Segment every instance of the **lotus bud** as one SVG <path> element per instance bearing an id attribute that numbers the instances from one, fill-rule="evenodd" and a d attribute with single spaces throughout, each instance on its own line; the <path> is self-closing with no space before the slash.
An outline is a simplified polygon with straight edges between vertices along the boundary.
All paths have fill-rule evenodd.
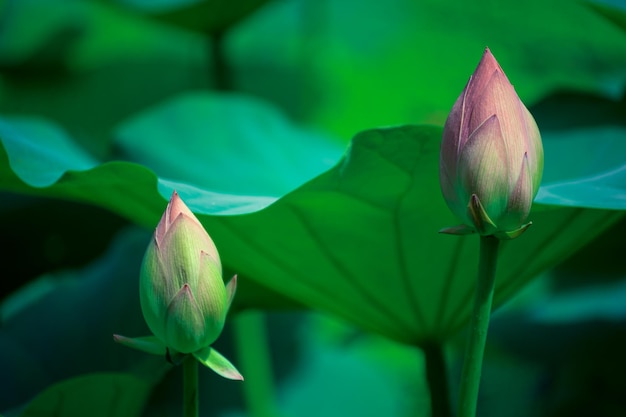
<path id="1" fill-rule="evenodd" d="M 530 212 L 532 202 L 538 191 L 543 171 L 543 150 L 540 134 L 535 121 L 520 99 L 495 58 L 487 47 L 481 60 L 462 93 L 455 103 L 445 123 L 440 156 L 440 182 L 443 195 L 448 207 L 464 224 L 441 232 L 459 234 L 477 232 L 484 236 L 493 235 L 500 238 L 512 238 L 524 231 L 529 224 L 524 224 Z"/>
<path id="2" fill-rule="evenodd" d="M 218 337 L 222 331 L 227 313 L 235 291 L 236 279 L 232 279 L 226 287 L 223 281 L 221 264 L 217 249 L 202 225 L 175 191 L 158 224 L 144 257 L 140 274 L 140 301 L 144 319 L 152 332 L 167 348 L 169 353 L 193 353 L 209 347 Z"/>

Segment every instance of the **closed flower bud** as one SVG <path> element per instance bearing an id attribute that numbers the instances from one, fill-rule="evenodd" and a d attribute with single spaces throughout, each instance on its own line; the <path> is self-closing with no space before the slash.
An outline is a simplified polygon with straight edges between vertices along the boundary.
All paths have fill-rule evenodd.
<path id="1" fill-rule="evenodd" d="M 511 84 L 490 51 L 486 49 L 479 64 L 462 93 L 455 103 L 445 123 L 440 158 L 440 180 L 443 196 L 452 212 L 462 221 L 463 226 L 447 229 L 442 232 L 455 233 L 477 232 L 483 235 L 494 235 L 498 237 L 513 237 L 525 230 L 525 222 L 529 214 L 532 202 L 539 188 L 543 169 L 543 150 L 539 130 L 532 116 L 520 100 Z"/>
<path id="2" fill-rule="evenodd" d="M 142 311 L 147 325 L 156 337 L 171 351 L 182 353 L 192 353 L 209 346 L 215 341 L 222 331 L 229 306 L 235 291 L 236 279 L 231 280 L 228 286 L 224 285 L 220 260 L 217 250 L 213 242 L 198 220 L 175 191 L 157 227 L 143 259 L 140 276 L 140 299 Z"/>

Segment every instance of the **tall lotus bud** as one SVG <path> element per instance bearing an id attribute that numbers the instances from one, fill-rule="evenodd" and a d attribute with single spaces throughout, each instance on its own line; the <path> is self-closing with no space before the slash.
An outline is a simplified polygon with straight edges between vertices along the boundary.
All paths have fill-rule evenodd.
<path id="1" fill-rule="evenodd" d="M 462 93 L 455 103 L 445 123 L 440 158 L 440 183 L 444 198 L 452 212 L 463 222 L 463 226 L 442 231 L 452 233 L 464 233 L 476 231 L 482 235 L 490 235 L 514 237 L 525 229 L 532 202 L 539 188 L 543 169 L 543 150 L 539 130 L 532 116 L 520 100 L 511 84 L 487 47 L 481 60 Z"/>
<path id="2" fill-rule="evenodd" d="M 232 279 L 227 288 L 223 283 L 220 259 L 217 250 L 213 242 L 198 220 L 175 191 L 155 231 L 153 238 L 146 251 L 141 268 L 140 279 L 140 303 L 146 323 L 155 336 L 169 349 L 183 354 L 196 352 L 201 349 L 206 348 L 217 339 L 223 328 L 227 312 L 235 290 L 236 280 Z"/>

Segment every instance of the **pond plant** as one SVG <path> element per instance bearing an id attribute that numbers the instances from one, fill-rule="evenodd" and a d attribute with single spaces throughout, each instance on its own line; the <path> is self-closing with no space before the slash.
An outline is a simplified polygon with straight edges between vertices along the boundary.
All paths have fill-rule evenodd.
<path id="1" fill-rule="evenodd" d="M 624 94 L 626 83 L 626 11 L 617 2 L 505 1 L 487 5 L 460 1 L 398 1 L 248 0 L 228 3 L 211 0 L 85 0 L 59 5 L 51 0 L 10 0 L 0 4 L 0 185 L 3 245 L 0 314 L 0 417 L 158 416 L 165 415 L 240 417 L 319 416 L 545 417 L 626 415 L 623 393 L 626 277 L 623 249 L 626 202 L 626 139 Z"/>

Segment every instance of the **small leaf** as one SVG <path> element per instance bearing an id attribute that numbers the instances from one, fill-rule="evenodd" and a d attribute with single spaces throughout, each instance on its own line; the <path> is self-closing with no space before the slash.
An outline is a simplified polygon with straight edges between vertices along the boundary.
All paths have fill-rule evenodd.
<path id="1" fill-rule="evenodd" d="M 196 359 L 201 363 L 225 378 L 233 380 L 243 380 L 244 378 L 234 366 L 224 357 L 212 347 L 207 347 L 193 354 Z"/>
<path id="2" fill-rule="evenodd" d="M 532 222 L 528 222 L 517 229 L 512 231 L 506 232 L 501 232 L 494 234 L 495 237 L 502 240 L 511 240 L 516 238 L 522 235 L 532 224 Z"/>
<path id="3" fill-rule="evenodd" d="M 235 274 L 231 279 L 226 286 L 227 300 L 227 309 L 230 309 L 230 307 L 234 299 L 237 287 L 237 275 Z"/>
<path id="4" fill-rule="evenodd" d="M 464 235 L 468 235 L 476 233 L 475 229 L 462 224 L 460 225 L 450 227 L 446 227 L 439 230 L 439 233 L 444 234 L 457 235 L 461 236 Z"/>
<path id="5" fill-rule="evenodd" d="M 476 227 L 478 232 L 483 235 L 491 234 L 497 227 L 486 212 L 479 198 L 476 194 L 472 194 L 468 206 L 468 217 L 473 220 L 473 223 Z"/>
<path id="6" fill-rule="evenodd" d="M 121 344 L 131 348 L 136 349 L 148 353 L 156 355 L 165 356 L 167 349 L 165 345 L 157 338 L 154 336 L 147 336 L 143 337 L 131 338 L 120 335 L 114 334 L 113 337 L 114 341 Z"/>

